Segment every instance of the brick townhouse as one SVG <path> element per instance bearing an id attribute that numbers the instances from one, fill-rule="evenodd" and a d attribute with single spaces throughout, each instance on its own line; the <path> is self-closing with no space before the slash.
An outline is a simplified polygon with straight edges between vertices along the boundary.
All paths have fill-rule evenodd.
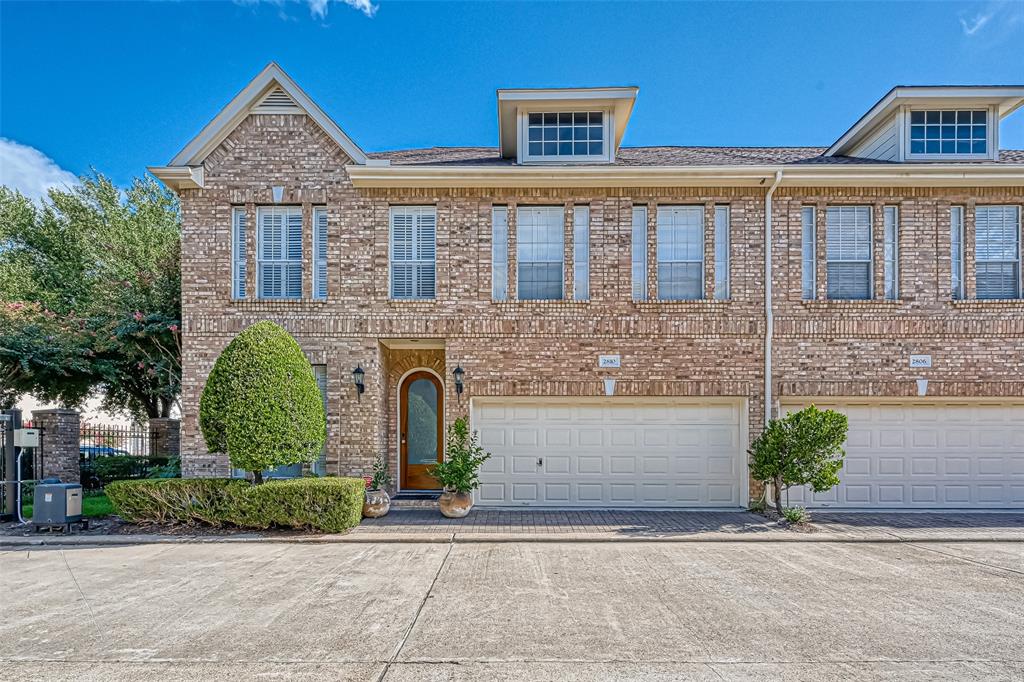
<path id="1" fill-rule="evenodd" d="M 1024 86 L 895 87 L 828 148 L 620 147 L 638 92 L 632 87 L 498 90 L 498 145 L 366 153 L 279 67 L 271 63 L 167 165 L 150 169 L 181 197 L 183 224 L 183 467 L 187 476 L 230 475 L 227 456 L 206 451 L 197 423 L 198 399 L 215 357 L 234 335 L 257 320 L 272 319 L 292 332 L 315 368 L 327 406 L 328 438 L 319 473 L 364 475 L 378 454 L 386 456 L 402 494 L 434 489 L 426 468 L 441 456 L 444 426 L 466 414 L 492 456 L 476 497 L 481 505 L 607 507 L 741 507 L 761 492 L 748 475 L 745 449 L 769 417 L 812 403 L 844 411 L 851 419 L 843 483 L 828 494 L 793 492 L 791 500 L 817 507 L 900 508 L 1024 508 L 1024 301 L 1021 289 L 1021 206 L 1024 201 L 1024 151 L 999 150 L 999 122 L 1024 103 Z"/>

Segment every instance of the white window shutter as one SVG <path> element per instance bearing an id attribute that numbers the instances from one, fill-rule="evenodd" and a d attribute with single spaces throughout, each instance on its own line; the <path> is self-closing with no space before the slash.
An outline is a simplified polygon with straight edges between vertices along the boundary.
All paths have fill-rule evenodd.
<path id="1" fill-rule="evenodd" d="M 643 206 L 634 206 L 632 212 L 631 258 L 632 266 L 632 296 L 634 301 L 647 301 L 647 250 L 648 246 L 647 233 L 647 208 Z"/>
<path id="2" fill-rule="evenodd" d="M 574 271 L 574 299 L 578 301 L 585 301 L 590 299 L 589 265 L 590 251 L 590 206 L 574 206 L 573 223 L 574 230 L 573 241 L 574 259 L 573 263 Z"/>
<path id="3" fill-rule="evenodd" d="M 801 225 L 802 233 L 801 238 L 802 270 L 801 278 L 802 284 L 802 300 L 813 300 L 817 297 L 816 290 L 817 237 L 816 224 L 816 209 L 812 206 L 804 206 L 801 210 Z"/>
<path id="4" fill-rule="evenodd" d="M 730 298 L 730 282 L 729 278 L 730 264 L 730 207 L 726 205 L 715 206 L 714 237 L 714 298 L 718 300 L 726 300 Z"/>
<path id="5" fill-rule="evenodd" d="M 236 299 L 245 299 L 247 294 L 246 286 L 247 272 L 247 253 L 246 242 L 247 236 L 245 207 L 234 207 L 232 211 L 232 297 Z"/>
<path id="6" fill-rule="evenodd" d="M 317 299 L 327 299 L 327 238 L 328 216 L 326 207 L 319 207 L 314 209 L 314 281 L 313 296 Z"/>
<path id="7" fill-rule="evenodd" d="M 497 301 L 506 301 L 508 296 L 508 208 L 503 206 L 495 206 L 492 210 L 492 300 Z"/>

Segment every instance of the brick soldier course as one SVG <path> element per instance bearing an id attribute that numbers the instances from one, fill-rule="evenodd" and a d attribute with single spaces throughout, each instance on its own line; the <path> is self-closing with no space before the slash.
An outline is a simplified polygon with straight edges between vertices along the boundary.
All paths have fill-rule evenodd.
<path id="1" fill-rule="evenodd" d="M 764 259 L 766 186 L 574 187 L 356 187 L 346 169 L 354 160 L 309 115 L 249 113 L 204 160 L 202 188 L 178 186 L 182 212 L 183 378 L 181 449 L 185 476 L 222 476 L 230 473 L 226 456 L 207 452 L 198 428 L 198 402 L 206 377 L 221 350 L 242 329 L 265 318 L 280 323 L 295 337 L 313 364 L 326 365 L 328 430 L 326 455 L 328 473 L 366 476 L 379 453 L 397 468 L 397 396 L 399 379 L 412 368 L 430 368 L 444 378 L 446 423 L 468 412 L 471 398 L 487 396 L 602 396 L 605 378 L 616 378 L 615 396 L 728 396 L 744 400 L 749 436 L 759 434 L 764 421 Z M 973 258 L 965 256 L 967 300 L 951 300 L 950 205 L 965 206 L 965 244 L 973 243 L 974 205 L 1024 203 L 1021 177 L 1006 186 L 779 187 L 772 198 L 773 340 L 773 401 L 791 396 L 916 397 L 918 377 L 929 379 L 929 397 L 1024 397 L 1024 301 L 972 301 Z M 566 207 L 564 291 L 573 292 L 573 205 L 590 208 L 590 301 L 515 301 L 516 206 L 554 205 Z M 729 300 L 657 301 L 656 208 L 666 204 L 705 205 L 705 292 L 714 291 L 714 205 L 730 206 Z M 233 300 L 231 287 L 232 207 L 244 207 L 247 218 L 247 288 L 256 292 L 256 207 L 275 204 L 301 207 L 305 221 L 302 300 Z M 875 300 L 833 302 L 825 297 L 825 208 L 836 205 L 873 206 Z M 430 301 L 389 300 L 389 207 L 396 205 L 436 206 L 436 298 Z M 491 301 L 491 212 L 494 205 L 508 206 L 509 301 Z M 888 205 L 899 208 L 899 301 L 883 300 L 882 210 Z M 638 204 L 648 206 L 647 302 L 632 301 L 631 256 L 632 209 Z M 801 299 L 801 208 L 817 206 L 817 292 L 814 300 Z M 311 217 L 314 206 L 327 207 L 327 298 L 314 301 Z M 598 370 L 595 357 L 606 352 L 621 355 L 621 368 Z M 359 364 L 365 371 L 365 392 L 357 402 L 350 373 Z M 450 371 L 457 365 L 465 369 L 465 393 L 456 397 Z M 932 369 L 909 369 L 909 354 L 932 354 Z M 426 347 L 388 347 L 392 339 L 420 339 Z M 402 163 L 402 152 L 375 156 Z M 274 186 L 283 187 L 283 197 L 274 203 Z M 801 150 L 813 158 L 823 150 Z"/>

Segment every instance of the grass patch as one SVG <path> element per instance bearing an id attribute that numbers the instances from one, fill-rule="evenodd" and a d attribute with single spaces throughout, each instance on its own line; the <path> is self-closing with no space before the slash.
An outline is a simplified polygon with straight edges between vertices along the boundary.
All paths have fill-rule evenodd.
<path id="1" fill-rule="evenodd" d="M 104 517 L 114 514 L 113 506 L 107 496 L 103 492 L 98 493 L 86 493 L 83 499 L 83 516 L 90 518 Z M 25 519 L 31 520 L 33 509 L 33 504 L 22 504 L 22 513 Z"/>

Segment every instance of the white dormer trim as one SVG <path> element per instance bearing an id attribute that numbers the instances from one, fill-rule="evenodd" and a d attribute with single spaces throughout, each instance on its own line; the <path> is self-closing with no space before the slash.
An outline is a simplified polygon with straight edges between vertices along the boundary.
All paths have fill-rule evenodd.
<path id="1" fill-rule="evenodd" d="M 559 105 L 541 104 L 525 106 L 517 110 L 517 164 L 556 164 L 560 165 L 576 163 L 612 163 L 618 146 L 614 144 L 612 134 L 615 129 L 615 116 L 613 107 L 605 107 L 587 106 L 585 103 L 568 109 L 564 106 Z M 597 111 L 603 114 L 602 126 L 603 130 L 602 142 L 604 151 L 601 155 L 538 156 L 529 154 L 528 125 L 529 113 L 570 113 L 578 111 Z"/>
<path id="2" fill-rule="evenodd" d="M 317 104 L 276 63 L 271 62 L 237 95 L 218 113 L 216 117 L 171 160 L 169 166 L 189 166 L 200 165 L 205 159 L 242 121 L 250 113 L 263 105 L 266 98 L 278 89 L 289 96 L 296 108 L 283 113 L 306 113 L 350 156 L 355 164 L 367 164 L 368 157 Z"/>
<path id="3" fill-rule="evenodd" d="M 998 129 L 999 120 L 1024 105 L 1024 86 L 897 86 L 891 90 L 864 115 L 825 152 L 824 156 L 849 155 L 877 130 L 881 124 L 893 116 L 897 117 L 899 140 L 899 160 L 909 160 L 909 133 L 907 121 L 903 120 L 907 107 L 918 109 L 963 109 L 991 107 L 992 113 L 989 120 L 989 130 Z M 989 147 L 991 155 L 973 155 L 962 157 L 963 159 L 998 158 L 998 132 L 990 142 Z M 928 155 L 925 160 L 956 159 L 956 155 Z"/>
<path id="4" fill-rule="evenodd" d="M 623 138 L 639 89 L 631 87 L 545 89 L 501 89 L 497 91 L 500 154 L 505 158 L 515 158 L 519 163 L 566 164 L 581 162 L 612 162 Z M 522 114 L 544 112 L 605 111 L 605 153 L 599 157 L 564 157 L 553 161 L 547 158 L 535 159 L 524 153 L 525 129 Z"/>

